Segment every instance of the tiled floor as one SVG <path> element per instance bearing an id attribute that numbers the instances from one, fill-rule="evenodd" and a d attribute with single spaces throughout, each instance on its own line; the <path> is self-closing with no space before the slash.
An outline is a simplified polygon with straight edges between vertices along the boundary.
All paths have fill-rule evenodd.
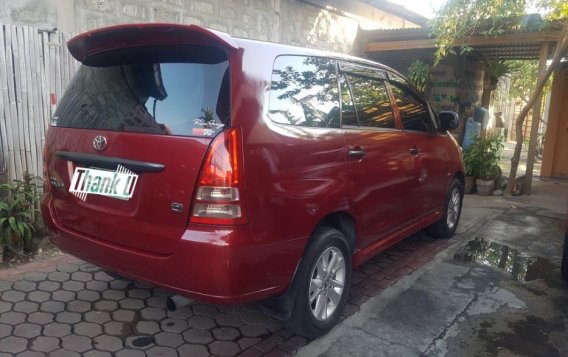
<path id="1" fill-rule="evenodd" d="M 270 355 L 274 356 L 291 354 L 308 342 L 305 338 L 295 335 L 284 329 L 278 321 L 266 317 L 256 304 L 222 306 L 196 302 L 175 312 L 165 310 L 165 301 L 169 293 L 160 288 L 113 278 L 91 264 L 77 262 L 50 267 L 29 273 L 11 282 L 0 282 L 0 355 L 37 356 L 171 356 L 241 355 L 246 356 Z M 349 316 L 358 311 L 359 306 L 397 280 L 419 268 L 440 252 L 456 242 L 457 238 L 442 240 L 434 240 L 423 235 L 416 235 L 389 249 L 354 271 L 350 297 L 344 315 Z"/>

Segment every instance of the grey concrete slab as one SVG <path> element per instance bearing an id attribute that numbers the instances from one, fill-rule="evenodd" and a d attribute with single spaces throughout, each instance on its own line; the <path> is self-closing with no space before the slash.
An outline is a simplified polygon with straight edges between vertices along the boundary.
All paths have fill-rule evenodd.
<path id="1" fill-rule="evenodd" d="M 563 232 L 561 224 L 565 216 L 562 205 L 548 205 L 549 209 L 539 207 L 539 197 L 533 197 L 517 202 L 507 199 L 490 197 L 466 196 L 464 216 L 466 223 L 459 228 L 460 244 L 441 254 L 434 260 L 385 290 L 362 306 L 360 311 L 344 321 L 327 335 L 309 344 L 297 352 L 302 356 L 568 356 L 568 285 L 560 279 L 559 268 Z"/>

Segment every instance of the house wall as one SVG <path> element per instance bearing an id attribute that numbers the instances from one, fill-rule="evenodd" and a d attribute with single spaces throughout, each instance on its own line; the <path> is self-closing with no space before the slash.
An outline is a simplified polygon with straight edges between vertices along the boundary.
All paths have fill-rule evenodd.
<path id="1" fill-rule="evenodd" d="M 350 53 L 359 52 L 355 39 L 359 25 L 368 28 L 394 28 L 417 27 L 408 21 L 370 6 L 359 1 L 324 1 L 274 0 L 11 0 L 0 3 L 0 23 L 33 26 L 51 29 L 56 28 L 63 32 L 77 33 L 105 26 L 123 23 L 144 22 L 167 22 L 196 24 L 223 31 L 235 36 Z"/>
<path id="2" fill-rule="evenodd" d="M 483 77 L 484 71 L 478 60 L 465 56 L 450 56 L 446 58 L 432 70 L 428 93 L 427 94 L 430 101 L 436 110 L 450 110 L 458 112 L 463 116 L 469 117 L 473 115 L 473 111 L 475 107 L 481 104 L 481 98 L 483 90 Z"/>
<path id="3" fill-rule="evenodd" d="M 545 142 L 541 172 L 541 177 L 559 177 L 568 178 L 568 114 L 568 81 L 568 63 L 563 63 L 554 73 L 554 77 L 551 91 L 551 95 Z"/>

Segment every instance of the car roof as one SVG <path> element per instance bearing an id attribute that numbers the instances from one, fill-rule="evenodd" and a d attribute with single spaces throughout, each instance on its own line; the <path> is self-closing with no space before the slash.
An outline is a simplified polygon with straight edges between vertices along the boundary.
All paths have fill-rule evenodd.
<path id="1" fill-rule="evenodd" d="M 393 72 L 402 77 L 404 77 L 395 70 L 385 65 L 367 59 L 346 54 L 303 47 L 283 44 L 272 42 L 241 38 L 236 37 L 232 37 L 240 47 L 246 50 L 249 48 L 265 47 L 270 47 L 272 50 L 280 55 L 297 55 L 321 57 L 325 57 L 334 59 L 347 61 L 373 67 L 378 67 Z"/>

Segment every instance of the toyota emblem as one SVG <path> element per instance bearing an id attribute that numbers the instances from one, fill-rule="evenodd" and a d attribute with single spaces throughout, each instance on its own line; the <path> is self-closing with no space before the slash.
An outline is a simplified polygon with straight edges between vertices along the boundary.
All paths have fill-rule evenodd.
<path id="1" fill-rule="evenodd" d="M 101 151 L 105 149 L 107 146 L 107 138 L 99 135 L 100 136 L 96 136 L 93 141 L 93 146 L 97 151 Z"/>

